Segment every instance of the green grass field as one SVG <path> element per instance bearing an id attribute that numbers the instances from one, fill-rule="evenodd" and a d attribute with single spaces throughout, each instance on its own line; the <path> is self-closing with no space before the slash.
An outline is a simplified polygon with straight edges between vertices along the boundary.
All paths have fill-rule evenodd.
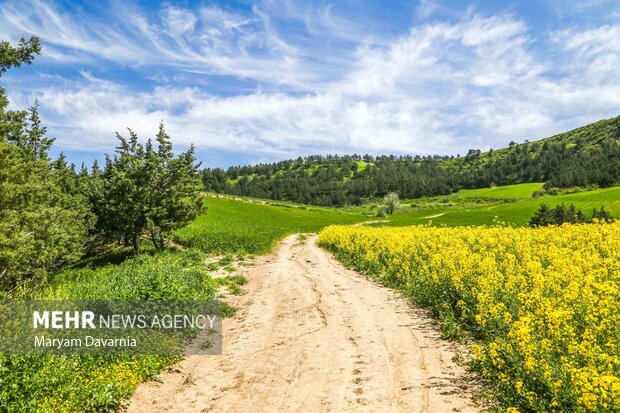
<path id="1" fill-rule="evenodd" d="M 405 211 L 412 211 L 406 208 L 414 208 L 418 210 L 459 207 L 459 208 L 468 207 L 474 208 L 484 205 L 495 205 L 519 201 L 531 198 L 534 192 L 542 189 L 544 183 L 526 183 L 519 184 L 476 189 L 464 189 L 448 195 L 432 196 L 401 200 L 401 205 Z M 363 205 L 347 207 L 349 211 L 365 215 L 376 215 L 378 206 L 382 203 L 382 199 L 378 199 Z M 422 213 L 422 217 L 427 216 Z"/>
<path id="2" fill-rule="evenodd" d="M 552 206 L 562 203 L 568 205 L 572 203 L 584 212 L 587 216 L 591 215 L 594 208 L 600 208 L 603 204 L 606 210 L 610 211 L 614 217 L 620 218 L 620 187 L 608 188 L 562 195 L 549 196 L 533 199 L 526 199 L 508 203 L 486 204 L 478 206 L 462 206 L 456 205 L 444 207 L 439 206 L 421 210 L 407 211 L 407 208 L 403 208 L 389 218 L 387 225 L 398 226 L 425 224 L 453 226 L 472 225 L 490 225 L 497 221 L 519 226 L 524 226 L 528 224 L 530 218 L 542 203 Z M 502 187 L 490 188 L 487 193 L 493 192 L 513 195 L 520 193 L 524 194 L 537 184 L 522 184 L 520 185 L 512 185 L 506 190 Z M 462 195 L 455 194 L 451 196 L 472 197 L 481 197 L 480 192 L 484 193 L 485 190 L 471 190 Z M 523 190 L 517 187 L 524 185 Z M 493 198 L 501 198 L 494 195 Z"/>
<path id="3" fill-rule="evenodd" d="M 131 396 L 138 384 L 153 377 L 180 357 L 159 355 L 39 356 L 14 356 L 0 355 L 0 412 L 64 412 L 75 411 L 110 412 L 122 410 L 124 400 Z M 233 277 L 213 278 L 207 276 L 212 269 L 205 264 L 206 254 L 196 250 L 155 252 L 146 248 L 143 254 L 134 257 L 128 249 L 118 249 L 95 259 L 87 259 L 54 275 L 47 284 L 24 297 L 39 300 L 152 300 L 156 299 L 177 300 L 203 300 L 215 298 L 220 285 L 228 284 Z M 232 314 L 232 309 L 225 304 L 225 314 Z"/>
<path id="4" fill-rule="evenodd" d="M 299 232 L 315 232 L 324 227 L 333 224 L 352 224 L 361 222 L 368 218 L 345 211 L 325 208 L 315 208 L 280 205 L 264 205 L 223 198 L 208 198 L 204 201 L 209 210 L 186 227 L 176 232 L 175 236 L 178 242 L 185 245 L 198 248 L 206 252 L 225 253 L 229 252 L 244 253 L 261 253 L 268 252 L 277 241 L 289 234 Z"/>
<path id="5" fill-rule="evenodd" d="M 535 191 L 542 189 L 544 183 L 525 183 L 523 184 L 519 184 L 477 189 L 463 189 L 449 196 L 449 198 L 494 198 L 499 199 L 503 198 L 508 199 L 525 199 L 530 198 Z"/>

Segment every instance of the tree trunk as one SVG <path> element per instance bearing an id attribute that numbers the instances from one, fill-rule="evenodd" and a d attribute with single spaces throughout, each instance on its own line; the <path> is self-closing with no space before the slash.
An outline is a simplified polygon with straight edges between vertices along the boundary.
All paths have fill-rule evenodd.
<path id="1" fill-rule="evenodd" d="M 134 253 L 138 254 L 139 253 L 140 245 L 140 234 L 137 232 L 136 231 L 133 235 L 133 245 Z"/>
<path id="2" fill-rule="evenodd" d="M 157 242 L 157 238 L 155 232 L 151 230 L 149 230 L 149 237 L 151 241 L 156 249 L 159 249 L 159 246 Z"/>

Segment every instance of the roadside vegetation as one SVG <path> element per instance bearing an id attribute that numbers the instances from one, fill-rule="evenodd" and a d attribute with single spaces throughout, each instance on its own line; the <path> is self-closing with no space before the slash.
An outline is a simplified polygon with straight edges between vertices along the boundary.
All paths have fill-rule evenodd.
<path id="1" fill-rule="evenodd" d="M 79 356 L 0 356 L 0 410 L 6 412 L 38 412 L 119 411 L 123 406 L 123 401 L 131 395 L 139 383 L 153 378 L 172 363 L 178 361 L 179 357 L 151 355 Z M 54 275 L 48 286 L 36 290 L 24 298 L 46 300 L 109 300 L 114 299 L 131 300 L 162 299 L 168 300 L 215 299 L 220 280 L 209 277 L 209 270 L 204 262 L 205 254 L 195 250 L 157 252 L 150 246 L 142 255 L 134 256 L 131 248 L 113 251 L 107 256 L 82 261 Z M 225 314 L 231 314 L 233 309 L 226 307 Z M 112 262 L 122 260 L 119 265 Z"/>
<path id="2" fill-rule="evenodd" d="M 620 271 L 620 223 L 552 226 L 537 228 L 487 227 L 436 228 L 425 226 L 394 228 L 378 228 L 343 226 L 329 227 L 320 233 L 320 245 L 332 250 L 344 262 L 363 272 L 374 275 L 389 285 L 401 289 L 419 305 L 431 308 L 441 320 L 443 332 L 450 337 L 461 338 L 468 335 L 474 338 L 472 367 L 487 379 L 501 405 L 511 412 L 564 412 L 573 411 L 608 412 L 620 410 L 620 315 L 617 306 L 620 301 Z"/>

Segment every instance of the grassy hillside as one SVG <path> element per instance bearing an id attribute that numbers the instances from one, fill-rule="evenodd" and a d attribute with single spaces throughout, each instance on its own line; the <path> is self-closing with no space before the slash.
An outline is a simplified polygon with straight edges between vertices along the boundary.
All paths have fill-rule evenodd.
<path id="1" fill-rule="evenodd" d="M 620 116 L 581 127 L 574 130 L 536 141 L 519 143 L 510 142 L 507 147 L 486 152 L 473 148 L 463 156 L 391 156 L 349 155 L 311 156 L 269 164 L 232 167 L 225 171 L 220 168 L 203 170 L 203 182 L 208 191 L 326 206 L 356 205 L 382 197 L 389 192 L 397 192 L 401 198 L 446 195 L 462 189 L 473 189 L 527 183 L 543 182 L 552 187 L 567 188 L 577 186 L 607 187 L 620 184 Z M 492 190 L 483 197 L 495 197 Z"/>
<path id="2" fill-rule="evenodd" d="M 208 208 L 207 213 L 200 216 L 186 227 L 176 232 L 176 237 L 179 242 L 190 247 L 195 247 L 207 252 L 234 252 L 261 253 L 269 251 L 274 243 L 289 233 L 304 232 L 314 232 L 328 225 L 335 224 L 351 224 L 360 222 L 367 218 L 350 212 L 321 208 L 279 205 L 267 205 L 229 199 L 217 198 L 207 198 L 205 204 Z"/>
<path id="3" fill-rule="evenodd" d="M 488 188 L 472 189 L 464 189 L 450 195 L 451 198 L 461 198 L 465 199 L 478 198 L 514 199 L 523 199 L 530 198 L 535 191 L 542 189 L 544 183 L 527 183 L 523 184 L 519 184 L 502 186 L 496 186 Z"/>
<path id="4" fill-rule="evenodd" d="M 431 223 L 433 225 L 459 226 L 466 225 L 492 225 L 496 220 L 524 227 L 542 202 L 552 207 L 563 202 L 567 205 L 572 203 L 587 215 L 591 214 L 594 208 L 600 208 L 602 204 L 615 218 L 620 218 L 620 187 L 608 188 L 562 195 L 549 196 L 533 199 L 527 199 L 509 203 L 497 203 L 478 205 L 467 204 L 463 206 L 457 204 L 444 207 L 438 206 L 408 212 L 406 206 L 390 217 L 386 225 L 399 226 Z M 464 197 L 473 196 L 480 197 L 495 190 L 499 193 L 512 195 L 532 189 L 533 184 L 522 184 L 503 189 L 499 187 L 480 192 L 472 191 L 462 191 L 450 197 Z"/>

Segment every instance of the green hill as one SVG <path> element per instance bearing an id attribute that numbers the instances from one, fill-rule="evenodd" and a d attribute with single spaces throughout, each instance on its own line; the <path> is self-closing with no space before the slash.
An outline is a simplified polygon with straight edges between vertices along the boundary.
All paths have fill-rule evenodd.
<path id="1" fill-rule="evenodd" d="M 609 187 L 620 183 L 620 116 L 537 141 L 518 144 L 512 142 L 505 148 L 483 152 L 473 148 L 465 156 L 372 156 L 368 155 L 326 156 L 311 156 L 269 164 L 232 167 L 228 169 L 204 169 L 203 182 L 208 191 L 276 200 L 286 200 L 301 203 L 328 206 L 358 205 L 391 192 L 398 192 L 400 197 L 410 199 L 428 196 L 447 195 L 463 189 L 475 189 L 518 184 L 543 182 L 548 187 Z M 494 197 L 491 190 L 485 197 Z"/>

